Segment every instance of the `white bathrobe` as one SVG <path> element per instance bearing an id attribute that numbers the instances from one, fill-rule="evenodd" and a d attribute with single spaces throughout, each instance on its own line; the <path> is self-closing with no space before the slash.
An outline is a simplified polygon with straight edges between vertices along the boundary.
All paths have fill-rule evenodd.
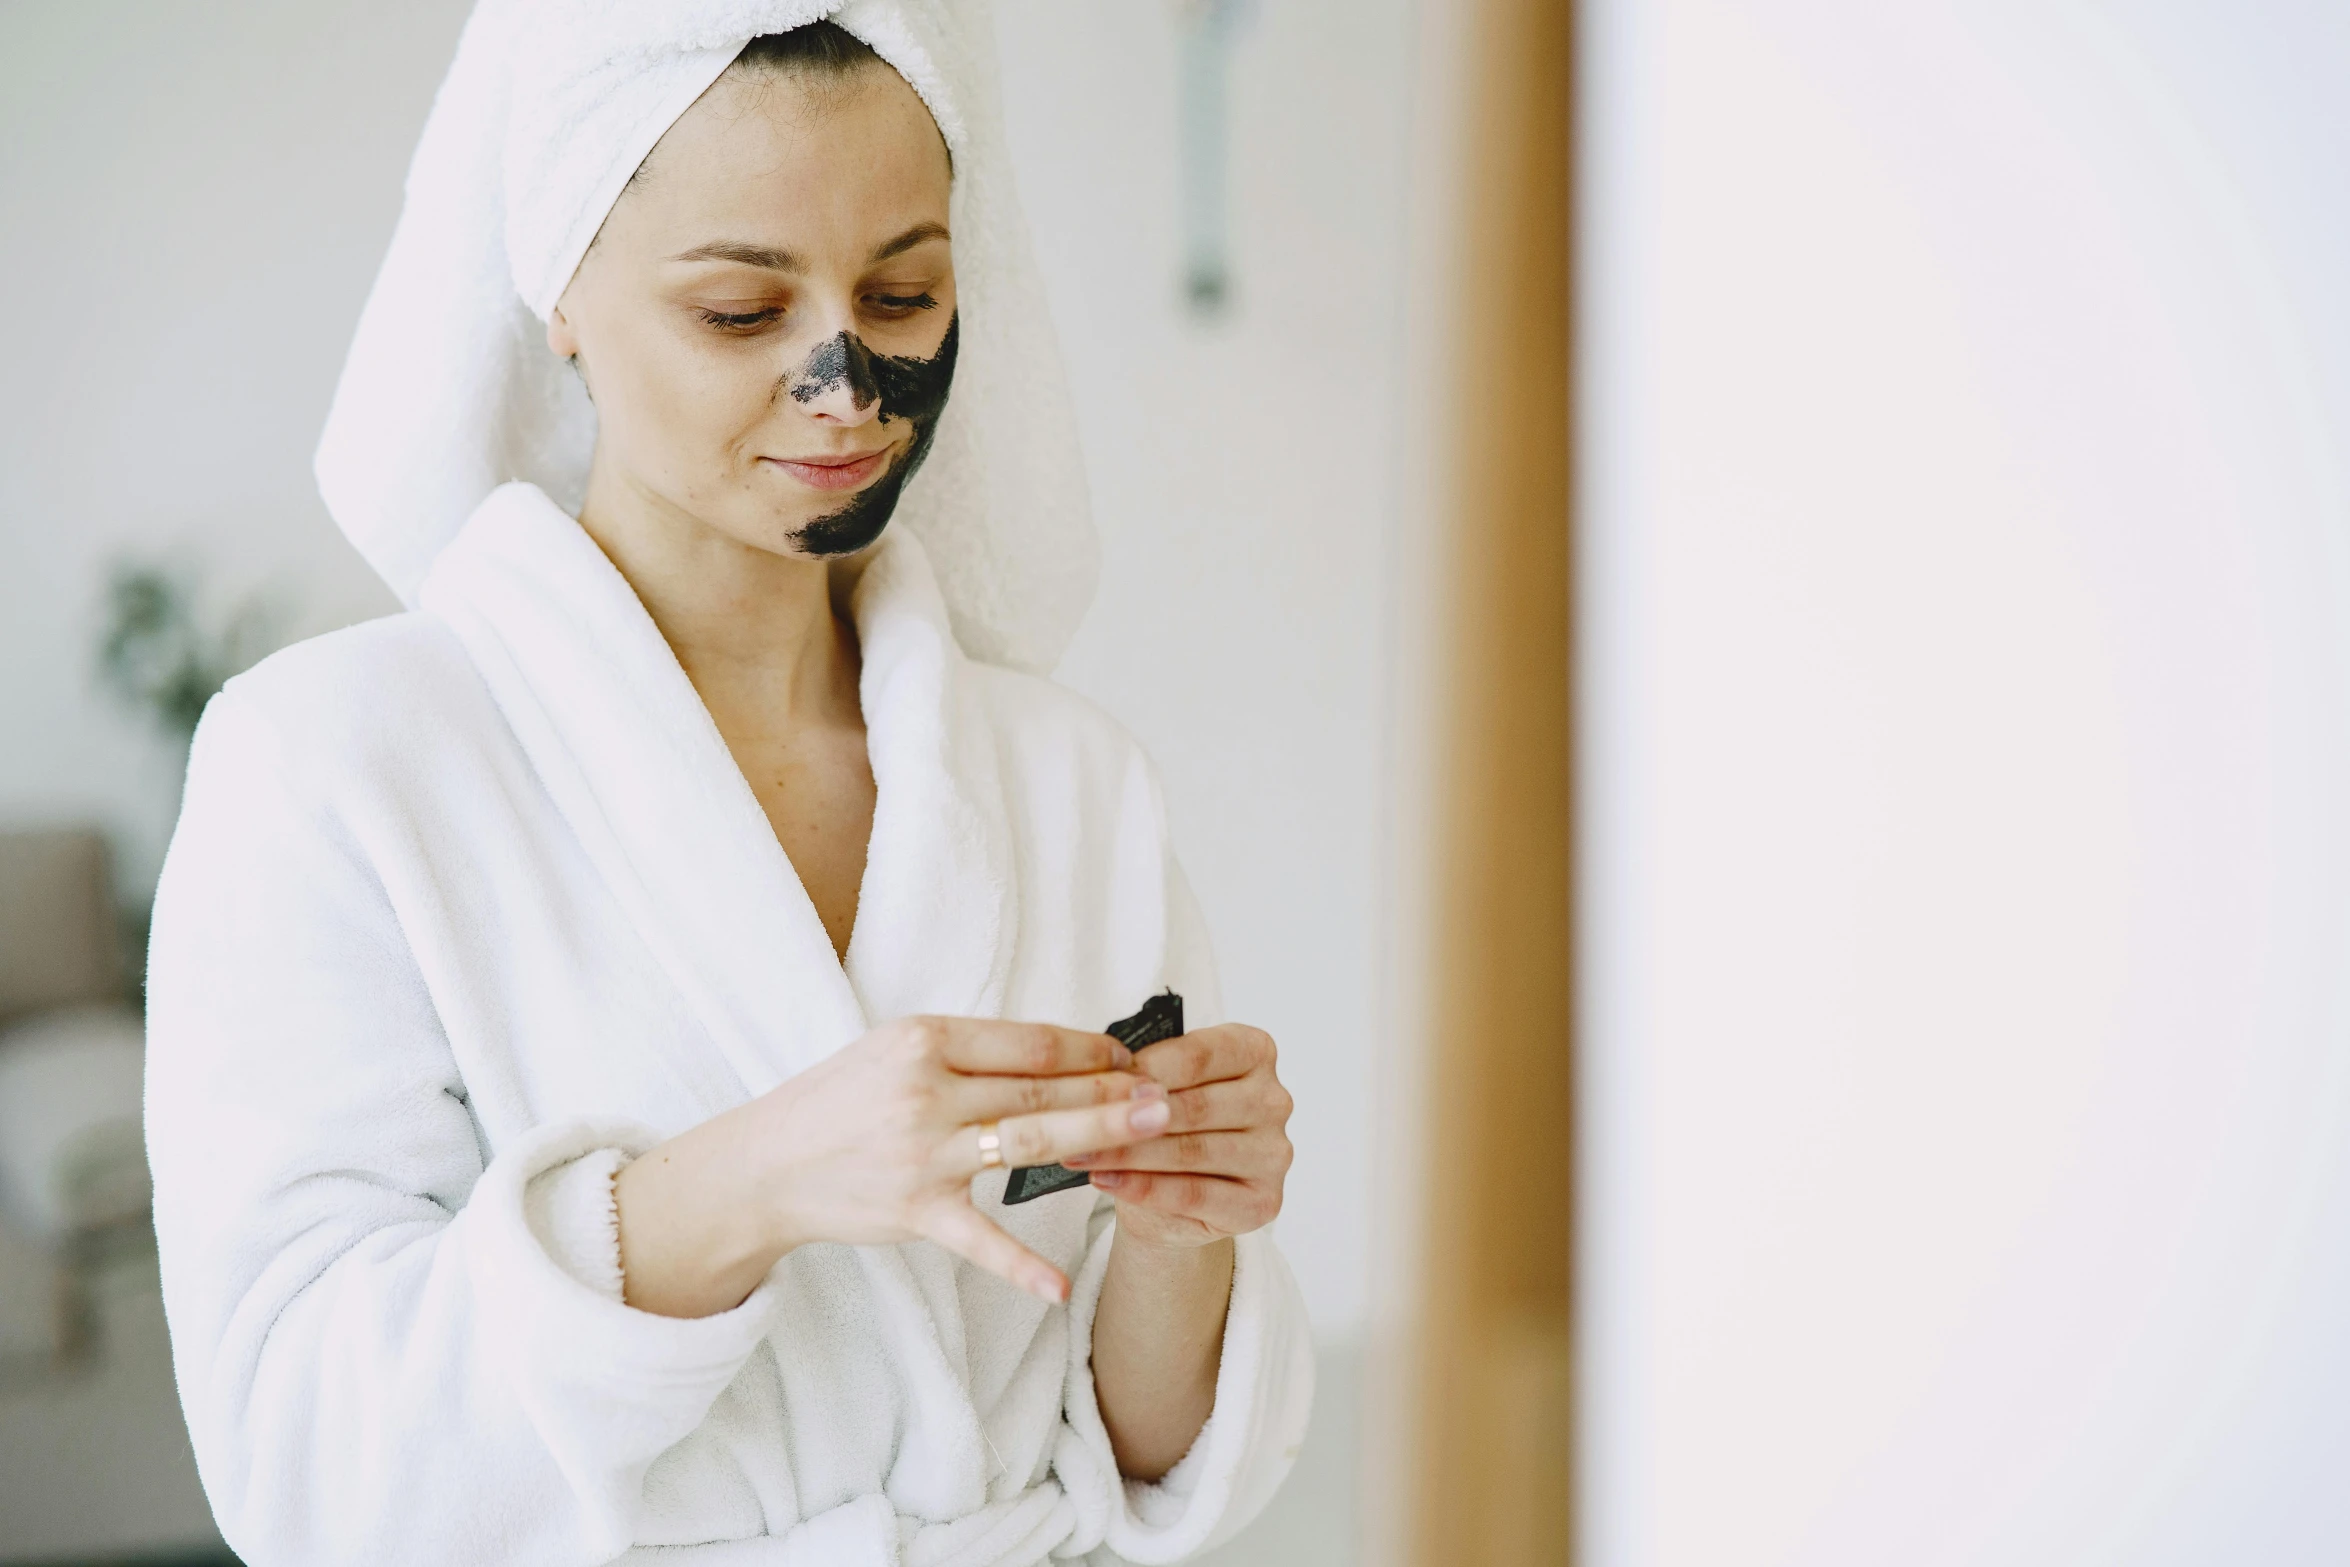
<path id="1" fill-rule="evenodd" d="M 1082 1188 L 1005 1210 L 1000 1171 L 974 1183 L 982 1210 L 1076 1279 L 1072 1302 L 1052 1308 L 933 1245 L 801 1247 L 737 1310 L 681 1322 L 621 1304 L 609 1180 L 619 1161 L 784 1081 L 886 1019 L 926 1012 L 1102 1025 L 1173 985 L 1196 1027 L 1220 1017 L 1206 938 L 1172 858 L 1150 765 L 1116 724 L 1051 682 L 966 659 L 917 539 L 893 529 L 853 593 L 877 812 L 845 970 L 708 714 L 633 592 L 571 518 L 528 484 L 493 493 L 434 567 L 419 610 L 299 645 L 233 682 L 206 714 L 154 916 L 148 1115 L 165 1290 L 182 1393 L 206 1487 L 227 1539 L 251 1566 L 588 1564 L 614 1560 L 841 1567 L 1021 1567 L 1052 1557 L 1172 1562 L 1232 1532 L 1262 1505 L 1293 1460 L 1310 1401 L 1311 1359 L 1296 1287 L 1266 1234 L 1241 1238 L 1212 1417 L 1187 1458 L 1157 1485 L 1120 1481 L 1090 1384 L 1090 1325 L 1115 1232 L 1112 1206 Z"/>

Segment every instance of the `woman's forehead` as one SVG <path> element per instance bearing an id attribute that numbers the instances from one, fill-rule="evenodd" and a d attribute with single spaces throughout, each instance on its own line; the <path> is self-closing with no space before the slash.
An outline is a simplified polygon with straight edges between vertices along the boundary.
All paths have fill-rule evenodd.
<path id="1" fill-rule="evenodd" d="M 795 73 L 733 71 L 703 97 L 665 135 L 620 203 L 626 225 L 667 256 L 714 247 L 789 253 L 807 260 L 812 249 L 866 255 L 897 243 L 899 252 L 943 235 L 952 180 L 944 140 L 917 94 L 892 70 L 876 66 L 841 79 L 809 80 Z"/>

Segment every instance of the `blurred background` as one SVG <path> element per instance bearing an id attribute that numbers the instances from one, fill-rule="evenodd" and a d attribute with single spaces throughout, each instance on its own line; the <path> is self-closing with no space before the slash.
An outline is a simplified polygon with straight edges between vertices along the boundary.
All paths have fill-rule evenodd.
<path id="1" fill-rule="evenodd" d="M 2350 9 L 2308 0 L 1858 4 L 1832 0 L 1587 5 L 1582 689 L 1586 745 L 1581 1356 L 1585 1559 L 1595 1563 L 2319 1563 L 2350 1555 L 2350 1059 Z"/>
<path id="2" fill-rule="evenodd" d="M 1218 939 L 1231 1006 L 1281 1038 L 1300 1155 L 1281 1229 L 1322 1341 L 1322 1397 L 1296 1479 L 1220 1564 L 1565 1562 L 1607 1567 L 2331 1563 L 2350 1550 L 2350 1096 L 2350 9 L 2317 0 L 996 0 L 1015 155 L 1075 384 L 1106 560 L 1101 598 L 1060 674 L 1125 719 L 1162 763 L 1177 837 Z M 220 1561 L 177 1414 L 142 1216 L 136 955 L 194 708 L 221 676 L 274 645 L 392 608 L 316 500 L 308 457 L 464 3 L 0 1 L 0 1564 Z"/>

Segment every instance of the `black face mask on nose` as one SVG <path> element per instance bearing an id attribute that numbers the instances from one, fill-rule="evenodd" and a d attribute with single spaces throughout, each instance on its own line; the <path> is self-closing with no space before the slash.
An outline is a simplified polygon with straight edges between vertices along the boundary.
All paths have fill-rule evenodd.
<path id="1" fill-rule="evenodd" d="M 959 317 L 952 317 L 938 351 L 928 358 L 874 355 L 856 334 L 844 331 L 816 346 L 804 364 L 785 379 L 789 396 L 803 405 L 844 387 L 859 412 L 879 403 L 879 422 L 911 420 L 914 436 L 885 472 L 838 510 L 810 521 L 790 535 L 796 548 L 815 557 L 855 554 L 877 540 L 890 520 L 903 487 L 925 459 L 951 386 L 958 345 Z"/>

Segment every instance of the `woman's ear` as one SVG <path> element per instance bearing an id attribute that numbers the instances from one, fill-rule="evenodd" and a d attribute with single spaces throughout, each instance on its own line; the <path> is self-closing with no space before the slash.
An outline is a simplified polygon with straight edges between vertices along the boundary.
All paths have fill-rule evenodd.
<path id="1" fill-rule="evenodd" d="M 576 358 L 579 348 L 577 335 L 559 303 L 551 312 L 546 326 L 546 339 L 550 350 L 559 357 L 567 360 Z"/>

